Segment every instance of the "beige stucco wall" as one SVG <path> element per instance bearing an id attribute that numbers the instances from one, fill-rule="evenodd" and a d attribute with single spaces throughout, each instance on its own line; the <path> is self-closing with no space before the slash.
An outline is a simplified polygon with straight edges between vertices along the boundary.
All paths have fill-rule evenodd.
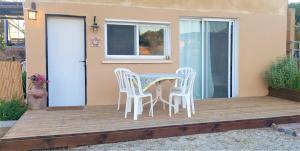
<path id="1" fill-rule="evenodd" d="M 287 15 L 287 0 L 187 0 L 166 0 L 162 1 L 158 0 L 87 0 L 36 0 L 37 4 L 38 16 L 38 20 L 27 20 L 27 11 L 25 10 L 26 36 L 27 65 L 28 75 L 36 73 L 46 74 L 45 47 L 45 13 L 50 14 L 59 14 L 87 16 L 87 26 L 92 26 L 93 16 L 97 16 L 100 31 L 96 34 L 92 32 L 90 28 L 87 28 L 87 92 L 88 105 L 109 104 L 115 104 L 117 95 L 117 84 L 112 70 L 117 67 L 125 67 L 139 73 L 161 72 L 165 73 L 174 72 L 179 66 L 179 18 L 183 16 L 209 17 L 230 18 L 236 18 L 239 25 L 238 52 L 239 57 L 238 62 L 238 94 L 240 97 L 251 96 L 261 96 L 266 95 L 268 91 L 262 79 L 262 75 L 267 66 L 277 57 L 285 54 L 286 47 Z M 105 62 L 104 53 L 104 40 L 103 31 L 104 19 L 124 19 L 150 21 L 157 21 L 170 22 L 171 34 L 171 61 L 167 62 L 143 62 L 119 63 Z M 101 39 L 100 47 L 90 47 L 89 41 L 94 35 Z M 29 8 L 30 4 L 30 0 L 25 1 L 25 9 Z"/>
<path id="2" fill-rule="evenodd" d="M 295 41 L 295 33 L 296 19 L 295 12 L 296 12 L 294 8 L 289 8 L 287 14 L 287 54 L 290 55 L 290 48 L 291 50 L 294 46 L 294 44 L 289 42 L 291 41 Z"/>

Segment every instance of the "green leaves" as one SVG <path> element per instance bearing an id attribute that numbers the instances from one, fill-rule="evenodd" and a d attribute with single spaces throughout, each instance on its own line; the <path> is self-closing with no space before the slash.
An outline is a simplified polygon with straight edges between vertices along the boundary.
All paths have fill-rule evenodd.
<path id="1" fill-rule="evenodd" d="M 0 51 L 5 50 L 5 48 L 6 48 L 4 35 L 0 34 Z"/>
<path id="2" fill-rule="evenodd" d="M 279 59 L 271 65 L 271 67 L 266 71 L 265 75 L 265 79 L 268 84 L 269 87 L 276 88 L 287 88 L 296 89 L 298 84 L 299 87 L 298 79 L 300 76 L 300 75 L 297 62 L 295 59 L 285 57 Z"/>
<path id="3" fill-rule="evenodd" d="M 18 120 L 23 114 L 27 109 L 27 105 L 24 103 L 20 101 L 20 99 L 15 98 L 9 101 L 6 101 L 0 100 L 0 121 L 7 120 Z"/>

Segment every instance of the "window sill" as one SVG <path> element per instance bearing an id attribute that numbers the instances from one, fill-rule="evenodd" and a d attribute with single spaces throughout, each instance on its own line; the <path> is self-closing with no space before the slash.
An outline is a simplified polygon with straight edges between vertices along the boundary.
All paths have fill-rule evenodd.
<path id="1" fill-rule="evenodd" d="M 104 64 L 170 64 L 173 62 L 170 60 L 105 60 L 101 62 Z"/>

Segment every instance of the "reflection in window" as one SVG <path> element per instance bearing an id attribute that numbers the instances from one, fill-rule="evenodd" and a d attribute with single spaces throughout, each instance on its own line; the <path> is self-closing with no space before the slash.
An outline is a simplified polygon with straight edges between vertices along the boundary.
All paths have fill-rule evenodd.
<path id="1" fill-rule="evenodd" d="M 163 55 L 164 51 L 164 27 L 157 25 L 140 25 L 139 28 L 139 54 L 142 55 Z"/>

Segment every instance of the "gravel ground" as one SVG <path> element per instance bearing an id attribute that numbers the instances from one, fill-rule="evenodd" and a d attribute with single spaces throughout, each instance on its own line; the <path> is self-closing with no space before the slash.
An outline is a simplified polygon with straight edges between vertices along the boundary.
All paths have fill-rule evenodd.
<path id="1" fill-rule="evenodd" d="M 278 150 L 283 151 L 300 151 L 300 137 L 296 137 L 285 134 L 281 132 L 276 131 L 270 128 L 263 128 L 265 129 L 260 129 L 238 130 L 219 133 L 202 134 L 186 136 L 157 139 L 143 140 L 127 142 L 110 144 L 94 145 L 90 146 L 86 146 L 70 149 L 70 151 L 96 151 L 119 150 L 130 150 L 134 151 L 155 150 L 220 150 L 268 150 L 273 151 Z"/>

